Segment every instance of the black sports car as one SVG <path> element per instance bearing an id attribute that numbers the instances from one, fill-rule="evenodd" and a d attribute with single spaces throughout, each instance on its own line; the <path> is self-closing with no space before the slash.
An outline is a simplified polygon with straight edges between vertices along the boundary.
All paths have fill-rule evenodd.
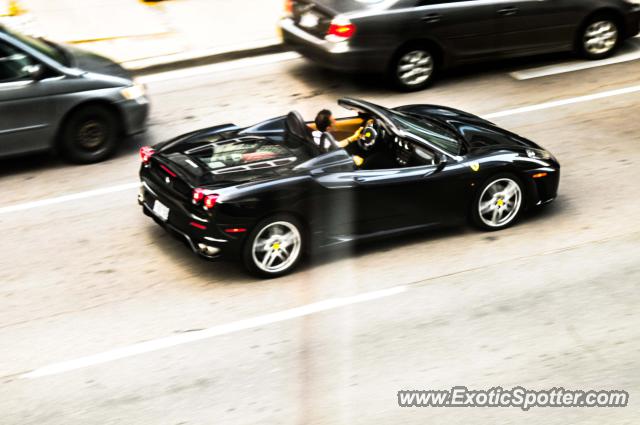
<path id="1" fill-rule="evenodd" d="M 552 155 L 531 141 L 502 129 L 479 117 L 447 107 L 430 105 L 409 105 L 390 109 L 361 100 L 344 98 L 338 104 L 355 112 L 353 116 L 336 120 L 333 134 L 318 132 L 296 112 L 244 128 L 228 124 L 197 131 L 157 145 L 141 149 L 141 190 L 138 198 L 144 212 L 159 224 L 185 241 L 195 253 L 207 259 L 239 256 L 250 271 L 262 276 L 271 277 L 282 275 L 292 270 L 308 250 L 419 230 L 439 225 L 463 223 L 469 219 L 483 230 L 498 230 L 513 224 L 524 209 L 551 202 L 557 195 L 560 165 Z M 334 139 L 352 134 L 363 125 L 359 140 L 344 150 Z M 364 164 L 356 165 L 354 155 L 364 158 Z"/>

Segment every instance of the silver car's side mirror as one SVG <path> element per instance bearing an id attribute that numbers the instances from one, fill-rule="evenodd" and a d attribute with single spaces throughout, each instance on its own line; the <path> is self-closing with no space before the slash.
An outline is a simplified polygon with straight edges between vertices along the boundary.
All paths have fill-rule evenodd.
<path id="1" fill-rule="evenodd" d="M 23 69 L 25 72 L 32 80 L 37 81 L 41 79 L 43 77 L 44 73 L 44 69 L 42 65 L 40 64 L 35 64 L 31 65 L 26 65 Z"/>

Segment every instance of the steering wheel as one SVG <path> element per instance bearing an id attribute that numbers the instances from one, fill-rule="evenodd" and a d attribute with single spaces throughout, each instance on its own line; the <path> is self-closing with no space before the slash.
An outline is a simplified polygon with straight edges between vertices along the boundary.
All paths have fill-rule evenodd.
<path id="1" fill-rule="evenodd" d="M 361 149 L 365 151 L 369 151 L 375 144 L 378 138 L 381 129 L 379 124 L 374 120 L 370 120 L 367 125 L 362 131 L 360 136 L 357 141 L 358 145 Z"/>

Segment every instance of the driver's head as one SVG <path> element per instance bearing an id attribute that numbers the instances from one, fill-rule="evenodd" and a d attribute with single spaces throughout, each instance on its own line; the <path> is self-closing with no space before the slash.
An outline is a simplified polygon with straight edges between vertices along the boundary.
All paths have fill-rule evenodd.
<path id="1" fill-rule="evenodd" d="M 331 111 L 327 109 L 322 109 L 317 115 L 315 119 L 315 123 L 317 130 L 323 132 L 330 131 L 334 125 L 335 121 Z"/>

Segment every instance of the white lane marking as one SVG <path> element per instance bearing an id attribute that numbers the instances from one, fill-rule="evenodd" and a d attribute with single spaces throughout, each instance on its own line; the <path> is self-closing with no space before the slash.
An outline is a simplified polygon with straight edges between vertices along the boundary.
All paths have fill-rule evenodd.
<path id="1" fill-rule="evenodd" d="M 629 43 L 634 47 L 625 50 L 632 50 L 625 53 L 622 53 L 610 58 L 601 60 L 593 61 L 585 60 L 568 62 L 560 64 L 538 67 L 510 73 L 510 76 L 518 80 L 525 80 L 572 72 L 587 69 L 627 62 L 640 59 L 640 40 L 635 39 Z"/>
<path id="2" fill-rule="evenodd" d="M 402 293 L 410 289 L 406 284 L 382 290 L 369 292 L 347 297 L 334 298 L 290 309 L 215 326 L 206 329 L 143 342 L 123 347 L 97 354 L 68 361 L 52 364 L 21 375 L 19 377 L 30 379 L 59 374 L 121 359 L 193 342 L 293 319 L 350 305 L 362 303 Z"/>
<path id="3" fill-rule="evenodd" d="M 134 183 L 129 183 L 108 187 L 70 194 L 57 197 L 44 199 L 30 202 L 2 207 L 0 207 L 0 214 L 4 214 L 22 211 L 35 208 L 77 200 L 94 197 L 117 192 L 134 189 L 140 186 L 139 181 Z"/>
<path id="4" fill-rule="evenodd" d="M 302 58 L 299 54 L 294 52 L 284 52 L 247 58 L 229 61 L 220 63 L 164 72 L 137 77 L 135 81 L 146 84 L 184 78 L 208 74 L 231 71 L 254 66 L 270 64 L 293 60 Z"/>
<path id="5" fill-rule="evenodd" d="M 640 92 L 640 85 L 582 96 L 554 101 L 497 112 L 486 114 L 482 116 L 487 119 L 491 119 L 531 112 L 580 103 L 638 92 Z M 0 207 L 0 214 L 4 214 L 19 211 L 27 210 L 32 208 L 86 198 L 135 188 L 139 187 L 139 183 L 137 182 L 110 187 L 53 198 L 21 204 L 12 205 L 4 207 Z"/>
<path id="6" fill-rule="evenodd" d="M 484 118 L 489 119 L 515 115 L 530 112 L 537 111 L 559 107 L 573 104 L 582 103 L 605 98 L 640 92 L 640 85 L 634 86 L 587 95 L 554 101 L 502 111 L 484 115 Z"/>

